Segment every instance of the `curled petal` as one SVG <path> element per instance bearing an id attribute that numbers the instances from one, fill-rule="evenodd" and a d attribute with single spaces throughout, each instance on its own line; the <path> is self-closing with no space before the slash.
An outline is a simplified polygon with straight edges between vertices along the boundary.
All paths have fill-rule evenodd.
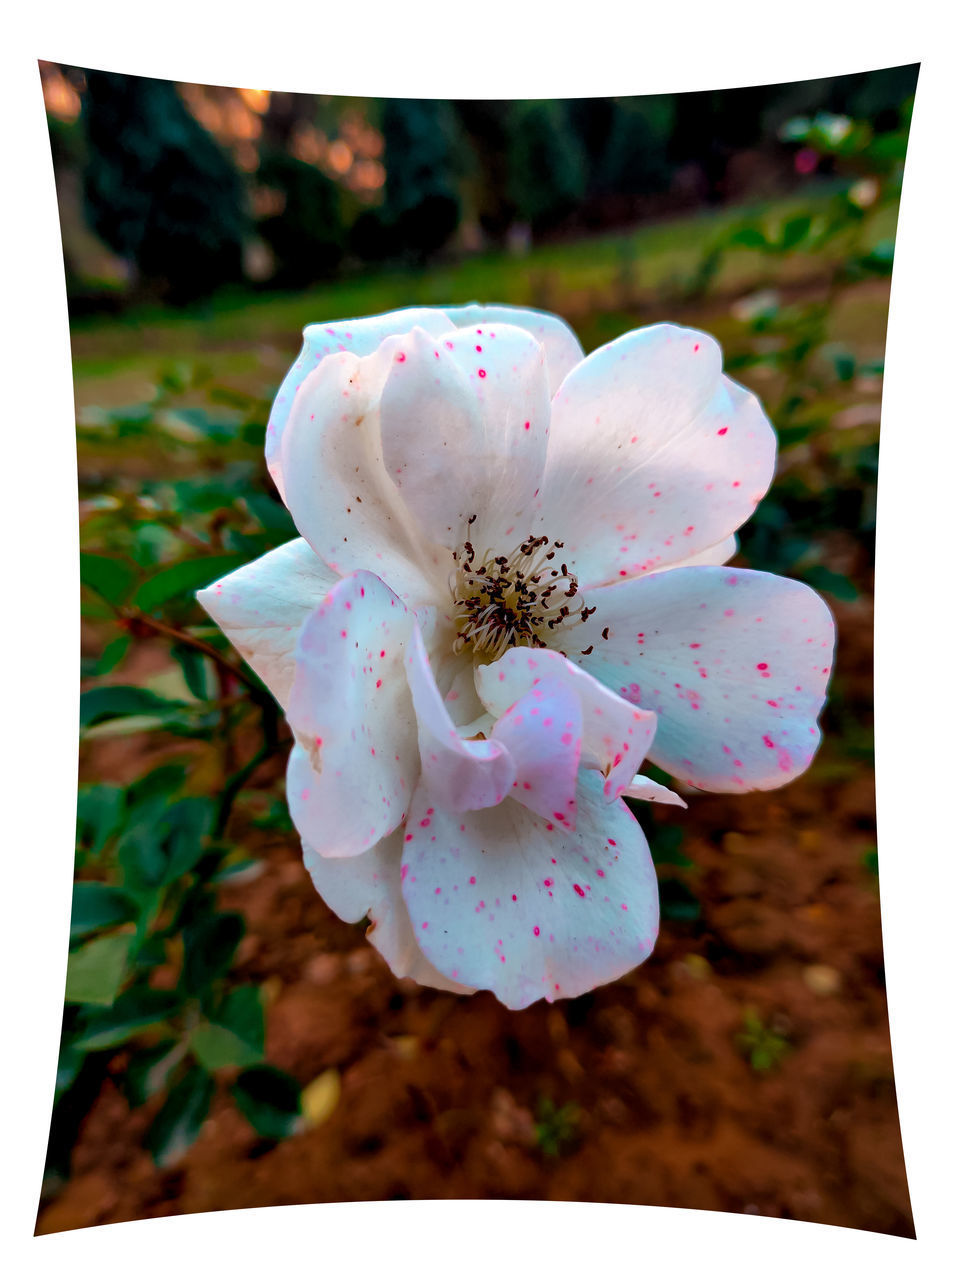
<path id="1" fill-rule="evenodd" d="M 735 534 L 731 534 L 720 542 L 684 559 L 671 564 L 667 568 L 693 567 L 700 565 L 722 565 L 727 563 L 736 553 L 738 549 L 738 540 Z"/>
<path id="2" fill-rule="evenodd" d="M 332 570 L 342 576 L 362 568 L 374 572 L 414 608 L 435 598 L 439 583 L 445 586 L 448 569 L 446 552 L 441 571 L 436 551 L 426 544 L 386 473 L 380 451 L 379 400 L 397 339 L 388 339 L 373 355 L 361 359 L 348 352 L 327 357 L 305 378 L 295 398 L 283 435 L 279 456 L 287 505 L 299 531 Z"/>
<path id="3" fill-rule="evenodd" d="M 419 948 L 401 892 L 400 873 L 403 843 L 402 832 L 398 831 L 386 837 L 366 852 L 349 859 L 323 858 L 305 842 L 303 848 L 305 865 L 319 894 L 339 918 L 353 924 L 367 916 L 371 922 L 366 936 L 381 953 L 395 976 L 399 978 L 408 977 L 423 985 L 460 994 L 470 994 L 472 990 L 447 978 L 428 961 Z"/>
<path id="4" fill-rule="evenodd" d="M 626 797 L 651 802 L 667 804 L 687 808 L 686 802 L 673 791 L 648 777 L 638 774 L 623 793 Z"/>
<path id="5" fill-rule="evenodd" d="M 457 816 L 440 810 L 427 814 L 429 796 L 417 789 L 404 847 L 402 890 L 418 944 L 432 964 L 451 979 L 478 988 L 489 988 L 509 1009 L 522 1009 L 537 1000 L 575 996 L 621 976 L 643 961 L 653 949 L 659 918 L 656 876 L 644 834 L 622 801 L 607 805 L 596 773 L 582 772 L 578 797 L 578 828 L 575 834 L 509 800 L 496 807 Z"/>
<path id="6" fill-rule="evenodd" d="M 442 308 L 452 323 L 458 327 L 474 331 L 479 326 L 498 332 L 497 326 L 510 325 L 527 331 L 544 348 L 550 396 L 554 394 L 568 372 L 583 359 L 583 350 L 574 332 L 563 320 L 552 314 L 534 310 L 504 306 L 470 304 Z"/>
<path id="7" fill-rule="evenodd" d="M 296 649 L 296 669 L 287 714 L 297 740 L 288 765 L 287 794 L 292 820 L 303 838 L 323 856 L 346 857 L 363 852 L 403 822 L 419 772 L 416 719 L 404 673 L 405 652 L 415 617 L 381 581 L 370 573 L 358 573 L 340 582 L 302 626 Z"/>
<path id="8" fill-rule="evenodd" d="M 285 709 L 294 677 L 294 651 L 299 630 L 307 618 L 338 580 L 337 576 L 322 562 L 304 539 L 294 539 L 197 593 L 197 599 Z"/>
<path id="9" fill-rule="evenodd" d="M 528 690 L 496 722 L 491 731 L 493 739 L 506 746 L 515 763 L 515 774 L 511 794 L 518 802 L 545 819 L 552 819 L 572 831 L 576 826 L 576 793 L 582 734 L 582 714 L 580 701 L 570 682 L 547 678 Z"/>
<path id="10" fill-rule="evenodd" d="M 561 538 L 583 588 L 632 577 L 688 559 L 726 538 L 747 519 L 768 487 L 774 471 L 775 435 L 755 396 L 722 375 L 720 349 L 709 335 L 667 324 L 636 330 L 592 353 L 568 375 L 553 399 L 550 442 L 541 498 L 542 530 L 549 538 Z"/>
<path id="11" fill-rule="evenodd" d="M 543 350 L 528 332 L 506 325 L 476 326 L 432 337 L 419 328 L 398 341 L 382 391 L 380 425 L 384 467 L 428 540 L 454 550 L 470 537 L 480 553 L 487 547 L 511 549 L 529 533 L 530 511 L 542 481 L 550 413 Z"/>
<path id="12" fill-rule="evenodd" d="M 603 791 L 609 801 L 618 798 L 635 775 L 652 742 L 657 724 L 655 715 L 632 704 L 556 650 L 524 648 L 510 649 L 494 663 L 477 667 L 475 679 L 481 700 L 494 715 L 501 716 L 515 702 L 544 681 L 558 681 L 569 686 L 579 699 L 582 717 L 582 765 L 599 770 L 605 775 Z M 583 628 L 578 626 L 575 633 L 578 639 Z"/>
<path id="13" fill-rule="evenodd" d="M 450 717 L 433 677 L 419 628 L 414 624 L 411 640 L 406 647 L 406 671 L 417 719 L 424 786 L 435 799 L 437 805 L 442 805 L 456 813 L 499 804 L 510 789 L 515 778 L 515 766 L 510 753 L 501 743 L 491 740 L 466 740 L 461 738 Z"/>
<path id="14" fill-rule="evenodd" d="M 327 355 L 350 352 L 357 356 L 366 356 L 374 353 L 385 338 L 407 332 L 415 325 L 438 334 L 448 330 L 451 322 L 442 310 L 431 308 L 409 308 L 375 316 L 308 325 L 303 332 L 303 345 L 299 356 L 283 380 L 272 407 L 266 433 L 266 459 L 268 469 L 283 498 L 285 490 L 280 457 L 281 440 L 297 392 L 305 379 Z"/>
<path id="15" fill-rule="evenodd" d="M 649 758 L 678 778 L 709 791 L 732 791 L 777 788 L 806 770 L 819 743 L 818 716 L 824 702 L 833 656 L 835 630 L 832 616 L 822 599 L 806 585 L 766 573 L 710 566 L 677 569 L 602 588 L 590 595 L 598 612 L 578 630 L 594 645 L 592 654 L 577 659 L 587 670 L 627 700 L 655 711 L 659 722 Z"/>

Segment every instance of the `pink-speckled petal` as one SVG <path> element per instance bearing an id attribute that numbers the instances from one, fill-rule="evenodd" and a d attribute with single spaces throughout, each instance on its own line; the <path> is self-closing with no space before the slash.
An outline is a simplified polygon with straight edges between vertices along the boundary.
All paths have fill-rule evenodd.
<path id="1" fill-rule="evenodd" d="M 630 703 L 556 650 L 524 648 L 510 649 L 494 663 L 477 667 L 475 676 L 479 695 L 485 706 L 496 716 L 502 716 L 512 704 L 543 682 L 558 681 L 569 686 L 580 702 L 582 719 L 582 766 L 600 771 L 604 775 L 603 790 L 608 801 L 617 799 L 632 779 L 650 748 L 658 724 L 655 715 Z M 574 634 L 579 638 L 583 628 L 578 626 Z"/>
<path id="2" fill-rule="evenodd" d="M 287 777 L 287 798 L 293 822 L 304 839 L 323 856 L 348 857 L 364 851 L 402 824 L 419 774 L 416 720 L 404 672 L 405 653 L 415 618 L 381 580 L 369 573 L 357 573 L 339 583 L 302 626 L 296 649 L 296 668 L 287 714 L 297 742 L 291 754 Z"/>
<path id="3" fill-rule="evenodd" d="M 576 827 L 576 792 L 583 726 L 580 700 L 569 681 L 546 678 L 519 698 L 496 722 L 491 731 L 493 739 L 504 745 L 514 760 L 516 773 L 511 792 L 512 797 L 536 814 L 573 831 Z"/>
<path id="4" fill-rule="evenodd" d="M 479 326 L 496 330 L 496 326 L 507 324 L 528 331 L 544 349 L 549 390 L 552 396 L 565 377 L 585 356 L 578 339 L 567 323 L 553 314 L 533 310 L 506 306 L 469 304 L 462 306 L 443 307 L 443 311 L 457 327 L 474 329 Z"/>
<path id="5" fill-rule="evenodd" d="M 305 842 L 303 848 L 305 865 L 319 894 L 340 919 L 353 923 L 367 916 L 371 922 L 365 937 L 380 951 L 396 978 L 408 977 L 422 985 L 460 994 L 470 994 L 473 990 L 447 978 L 428 961 L 420 949 L 401 892 L 400 873 L 403 845 L 403 831 L 397 830 L 364 853 L 348 859 L 322 857 Z"/>
<path id="6" fill-rule="evenodd" d="M 453 550 L 470 537 L 479 552 L 488 547 L 510 551 L 530 533 L 530 512 L 543 477 L 550 409 L 543 350 L 529 333 L 503 323 L 449 331 L 438 339 L 417 328 L 398 341 L 383 388 L 379 413 L 384 467 L 426 538 Z"/>
<path id="7" fill-rule="evenodd" d="M 680 561 L 670 564 L 667 568 L 693 567 L 700 565 L 722 565 L 727 563 L 736 553 L 738 549 L 738 538 L 732 534 L 720 542 Z"/>
<path id="8" fill-rule="evenodd" d="M 541 529 L 548 537 L 562 539 L 582 588 L 633 577 L 683 561 L 724 540 L 747 519 L 769 486 L 773 473 L 776 445 L 774 433 L 756 397 L 722 375 L 720 347 L 708 335 L 664 323 L 634 331 L 592 353 L 568 375 L 553 399 L 550 442 L 541 495 Z"/>
<path id="9" fill-rule="evenodd" d="M 656 876 L 644 834 L 621 800 L 610 806 L 603 799 L 601 779 L 593 772 L 581 772 L 578 794 L 578 828 L 573 834 L 509 799 L 497 807 L 456 816 L 440 810 L 428 815 L 429 799 L 419 788 L 414 800 L 403 853 L 402 889 L 416 937 L 429 962 L 450 978 L 477 988 L 489 988 L 506 1007 L 519 1010 L 538 1000 L 572 997 L 622 976 L 648 957 L 656 939 L 659 918 Z"/>
<path id="10" fill-rule="evenodd" d="M 682 568 L 599 589 L 590 596 L 598 611 L 577 631 L 595 646 L 591 654 L 576 661 L 624 698 L 657 712 L 658 727 L 649 758 L 678 778 L 707 790 L 732 792 L 780 787 L 807 769 L 819 743 L 818 715 L 823 705 L 833 659 L 835 628 L 828 606 L 806 585 L 770 574 L 722 567 Z"/>
<path id="11" fill-rule="evenodd" d="M 197 599 L 275 696 L 282 707 L 287 705 L 294 674 L 294 650 L 300 626 L 339 580 L 303 539 L 294 539 L 197 593 Z"/>
<path id="12" fill-rule="evenodd" d="M 443 311 L 432 308 L 408 308 L 376 316 L 327 322 L 309 325 L 303 330 L 303 344 L 300 354 L 282 382 L 271 410 L 266 433 L 266 458 L 268 470 L 283 497 L 285 488 L 280 460 L 281 439 L 297 392 L 305 379 L 326 356 L 345 352 L 364 357 L 375 352 L 384 338 L 408 332 L 415 325 L 438 334 L 449 329 L 451 321 Z"/>
<path id="13" fill-rule="evenodd" d="M 510 790 L 515 776 L 515 766 L 509 751 L 500 743 L 492 740 L 466 740 L 460 737 L 435 682 L 419 627 L 414 625 L 410 641 L 406 647 L 406 673 L 417 718 L 423 783 L 436 806 L 442 806 L 456 813 L 499 804 Z"/>
<path id="14" fill-rule="evenodd" d="M 671 805 L 687 808 L 686 801 L 673 791 L 661 784 L 639 773 L 624 791 L 624 796 L 634 799 Z"/>
<path id="15" fill-rule="evenodd" d="M 285 500 L 299 531 L 332 570 L 342 576 L 360 569 L 376 573 L 412 608 L 435 600 L 440 590 L 446 591 L 449 553 L 426 543 L 384 469 L 380 443 L 380 397 L 399 338 L 387 338 L 373 354 L 360 358 L 350 352 L 328 355 L 300 384 L 284 431 L 279 456 L 284 479 Z"/>

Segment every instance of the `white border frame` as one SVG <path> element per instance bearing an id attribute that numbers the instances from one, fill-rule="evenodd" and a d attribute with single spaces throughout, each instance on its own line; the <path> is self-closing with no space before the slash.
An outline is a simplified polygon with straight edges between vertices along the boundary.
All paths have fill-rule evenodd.
<path id="1" fill-rule="evenodd" d="M 119 0 L 51 1 L 7 14 L 3 85 L 4 191 L 0 201 L 9 294 L 2 315 L 5 454 L 3 609 L 5 784 L 4 1000 L 3 1098 L 8 1129 L 1 1196 L 12 1275 L 86 1277 L 133 1269 L 138 1276 L 262 1275 L 269 1270 L 471 1276 L 582 1275 L 610 1270 L 689 1276 L 738 1276 L 758 1265 L 783 1279 L 848 1273 L 946 1275 L 958 1254 L 950 1233 L 956 1198 L 953 1156 L 957 1140 L 954 914 L 958 897 L 956 836 L 945 818 L 950 725 L 958 704 L 952 647 L 956 568 L 945 559 L 957 468 L 953 307 L 957 306 L 957 134 L 960 45 L 950 39 L 946 4 L 808 0 L 802 5 L 692 0 L 664 7 L 596 0 L 577 9 L 507 0 L 441 6 L 367 0 L 351 8 L 288 0 L 224 6 L 181 0 L 145 10 Z M 342 94 L 454 97 L 551 97 L 671 92 L 796 80 L 922 61 L 897 244 L 884 390 L 878 539 L 876 681 L 879 846 L 887 980 L 897 1086 L 918 1241 L 808 1224 L 665 1208 L 490 1201 L 310 1206 L 162 1219 L 31 1239 L 50 1111 L 65 966 L 76 776 L 79 629 L 75 456 L 69 340 L 55 196 L 36 63 L 37 58 L 199 82 Z"/>

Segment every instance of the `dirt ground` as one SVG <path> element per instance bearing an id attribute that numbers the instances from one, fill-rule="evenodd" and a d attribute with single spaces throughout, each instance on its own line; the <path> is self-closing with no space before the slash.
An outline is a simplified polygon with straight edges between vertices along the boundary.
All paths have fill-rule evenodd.
<path id="1" fill-rule="evenodd" d="M 654 956 L 632 975 L 578 999 L 511 1013 L 488 994 L 461 998 L 395 980 L 362 931 L 335 918 L 311 887 L 293 837 L 265 836 L 266 871 L 254 882 L 222 892 L 223 907 L 243 910 L 249 923 L 235 969 L 237 979 L 265 983 L 269 999 L 267 1057 L 305 1084 L 332 1067 L 340 1074 L 340 1100 L 324 1123 L 275 1145 L 258 1137 L 228 1099 L 229 1071 L 198 1141 L 177 1166 L 159 1171 L 139 1143 L 161 1099 L 134 1112 L 109 1080 L 81 1129 L 70 1180 L 41 1205 L 38 1233 L 172 1214 L 295 1203 L 418 1198 L 514 1198 L 636 1203 L 753 1213 L 912 1236 L 913 1229 L 900 1139 L 887 1023 L 878 890 L 869 852 L 876 843 L 871 763 L 848 756 L 827 722 L 827 742 L 813 771 L 781 792 L 734 797 L 692 796 L 686 814 L 652 808 L 647 831 L 664 821 L 681 823 L 692 870 L 661 866 L 662 878 L 685 879 L 702 905 L 698 920 L 664 919 Z M 869 721 L 872 698 L 871 617 L 862 603 L 837 608 L 841 644 L 837 672 L 846 706 Z M 784 1050 L 777 1066 L 751 1067 L 740 1036 L 750 1009 Z M 545 1102 L 577 1109 L 556 1149 L 536 1131 Z M 112 1074 L 122 1074 L 125 1054 L 118 1052 Z"/>

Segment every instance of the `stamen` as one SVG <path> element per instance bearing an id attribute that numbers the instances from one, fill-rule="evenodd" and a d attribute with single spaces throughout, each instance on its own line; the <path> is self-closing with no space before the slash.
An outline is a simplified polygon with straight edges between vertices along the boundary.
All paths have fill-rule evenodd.
<path id="1" fill-rule="evenodd" d="M 457 632 L 455 653 L 470 645 L 477 657 L 492 662 L 513 646 L 546 648 L 545 636 L 551 637 L 556 628 L 576 626 L 596 611 L 583 603 L 576 578 L 563 563 L 559 571 L 549 565 L 564 543 L 531 534 L 508 556 L 487 550 L 478 555 L 472 543 L 465 539 L 461 547 L 452 553 L 457 567 L 451 577 Z M 467 520 L 468 527 L 474 523 L 476 515 Z"/>

